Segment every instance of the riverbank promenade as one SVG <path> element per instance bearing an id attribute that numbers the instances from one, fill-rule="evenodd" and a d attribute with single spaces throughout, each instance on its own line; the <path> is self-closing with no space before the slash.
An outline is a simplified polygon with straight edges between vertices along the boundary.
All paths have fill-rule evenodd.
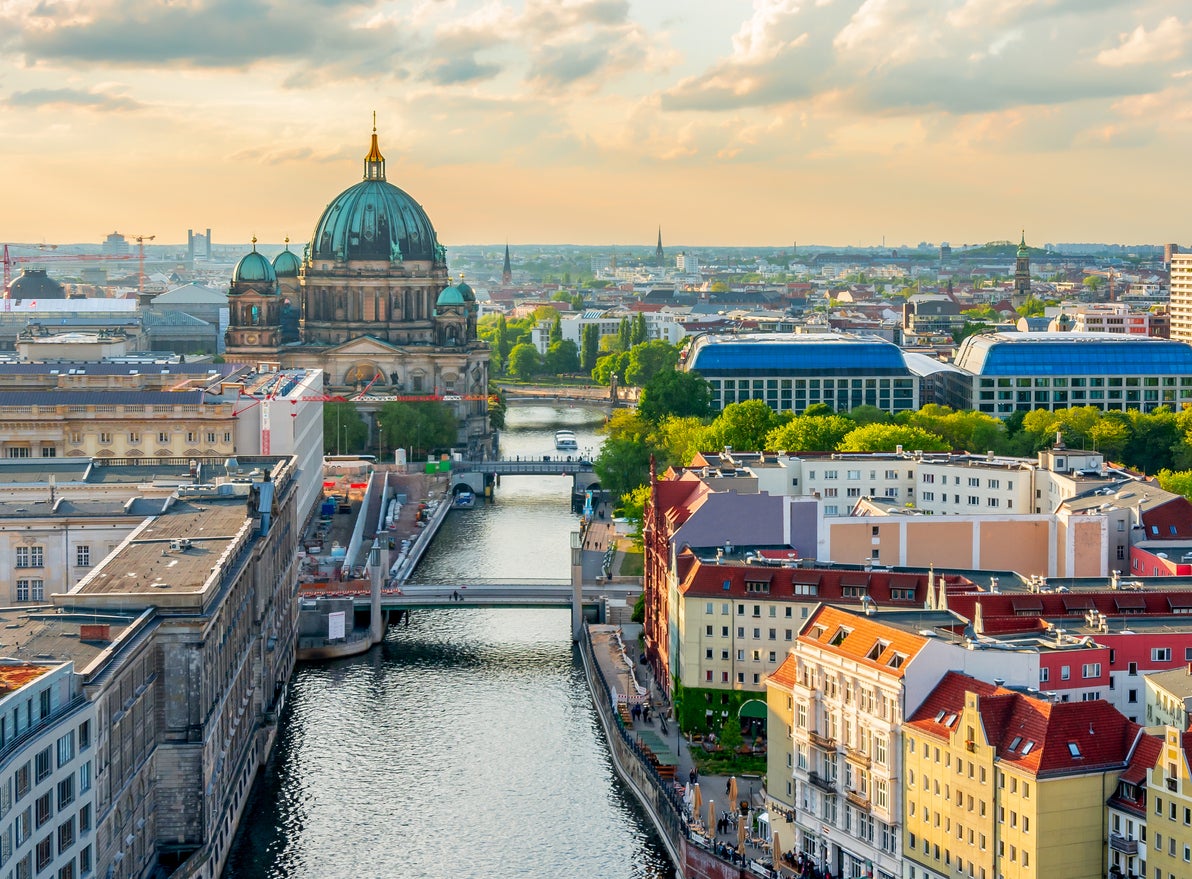
<path id="1" fill-rule="evenodd" d="M 631 758 L 641 762 L 646 780 L 664 788 L 667 804 L 675 804 L 680 817 L 678 832 L 686 842 L 676 847 L 686 855 L 680 869 L 685 876 L 726 875 L 714 868 L 708 871 L 698 869 L 695 862 L 713 860 L 728 868 L 732 875 L 768 877 L 802 875 L 792 864 L 780 862 L 781 870 L 773 869 L 772 841 L 758 834 L 757 816 L 764 811 L 765 797 L 762 778 L 755 776 L 702 775 L 698 770 L 703 744 L 692 744 L 675 726 L 670 705 L 649 675 L 648 666 L 640 661 L 637 646 L 640 626 L 589 625 L 588 630 L 594 662 L 598 669 L 596 693 L 605 690 L 616 728 L 631 744 Z M 642 802 L 650 810 L 654 805 Z"/>

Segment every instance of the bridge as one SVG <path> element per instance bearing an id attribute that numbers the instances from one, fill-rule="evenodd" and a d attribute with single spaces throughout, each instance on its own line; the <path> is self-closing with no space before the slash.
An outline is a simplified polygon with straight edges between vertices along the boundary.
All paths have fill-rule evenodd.
<path id="1" fill-rule="evenodd" d="M 386 611 L 419 608 L 478 608 L 571 607 L 574 588 L 569 580 L 524 579 L 516 582 L 479 580 L 438 583 L 403 584 L 399 587 L 381 588 L 381 608 Z M 355 580 L 331 584 L 317 590 L 304 588 L 301 592 L 301 598 L 351 598 L 357 610 L 367 611 L 371 601 L 368 581 Z M 582 595 L 585 603 L 594 602 L 603 597 L 625 599 L 638 594 L 641 588 L 635 578 L 629 578 L 632 582 L 612 581 L 584 585 Z"/>
<path id="2" fill-rule="evenodd" d="M 592 462 L 576 455 L 550 454 L 539 457 L 504 458 L 476 461 L 469 460 L 452 462 L 451 486 L 453 491 L 464 485 L 477 494 L 484 494 L 487 487 L 499 484 L 501 476 L 532 475 L 571 475 L 573 485 L 572 495 L 582 495 L 591 488 L 600 489 L 599 478 L 596 474 Z"/>

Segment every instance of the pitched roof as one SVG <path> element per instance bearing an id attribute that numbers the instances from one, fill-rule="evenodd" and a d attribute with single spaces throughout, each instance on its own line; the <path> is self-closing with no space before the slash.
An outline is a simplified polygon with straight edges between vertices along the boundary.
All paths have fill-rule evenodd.
<path id="1" fill-rule="evenodd" d="M 766 682 L 774 684 L 785 689 L 790 689 L 796 681 L 797 661 L 793 654 L 788 654 L 780 666 L 768 677 Z"/>
<path id="2" fill-rule="evenodd" d="M 909 728 L 951 740 L 960 727 L 957 719 L 964 710 L 967 692 L 976 693 L 986 740 L 995 748 L 999 761 L 1039 777 L 1097 771 L 1114 766 L 1125 766 L 1142 728 L 1129 720 L 1104 700 L 1055 703 L 991 684 L 957 672 L 948 672 L 906 723 Z"/>
<path id="3" fill-rule="evenodd" d="M 816 610 L 798 637 L 799 642 L 830 651 L 881 670 L 885 673 L 902 678 L 908 665 L 927 642 L 926 638 L 883 624 L 873 617 L 855 614 L 835 607 L 821 606 Z"/>

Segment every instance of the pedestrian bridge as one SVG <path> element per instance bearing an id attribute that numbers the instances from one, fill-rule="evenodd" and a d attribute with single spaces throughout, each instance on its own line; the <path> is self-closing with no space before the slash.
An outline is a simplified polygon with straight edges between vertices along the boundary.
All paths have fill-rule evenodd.
<path id="1" fill-rule="evenodd" d="M 486 488 L 498 484 L 502 477 L 524 475 L 550 475 L 571 476 L 573 485 L 573 495 L 580 495 L 591 489 L 600 487 L 592 462 L 575 455 L 556 454 L 537 457 L 506 458 L 477 461 L 452 461 L 451 485 L 453 490 L 465 485 L 477 494 L 484 494 Z"/>
<path id="2" fill-rule="evenodd" d="M 383 610 L 403 610 L 417 608 L 469 607 L 478 608 L 515 607 L 570 607 L 572 603 L 572 585 L 570 581 L 542 579 L 538 580 L 523 579 L 516 582 L 462 579 L 449 583 L 405 583 L 399 587 L 381 588 L 381 605 Z M 336 587 L 302 591 L 301 598 L 351 598 L 358 610 L 367 610 L 370 602 L 370 590 L 366 580 L 329 585 Z M 637 583 L 601 583 L 583 585 L 583 602 L 593 602 L 602 597 L 627 599 L 641 591 Z"/>

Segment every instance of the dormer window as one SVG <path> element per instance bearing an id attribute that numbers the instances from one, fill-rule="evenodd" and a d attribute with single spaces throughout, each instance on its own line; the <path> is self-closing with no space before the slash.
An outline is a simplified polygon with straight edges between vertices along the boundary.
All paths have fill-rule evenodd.
<path id="1" fill-rule="evenodd" d="M 877 640 L 867 655 L 867 658 L 873 661 L 877 661 L 881 654 L 888 648 L 889 644 L 880 640 Z"/>
<path id="2" fill-rule="evenodd" d="M 894 669 L 901 668 L 907 657 L 895 652 L 887 662 L 887 666 Z"/>
<path id="3" fill-rule="evenodd" d="M 840 627 L 829 642 L 831 646 L 840 646 L 845 639 L 850 634 L 850 630 L 844 627 Z"/>

